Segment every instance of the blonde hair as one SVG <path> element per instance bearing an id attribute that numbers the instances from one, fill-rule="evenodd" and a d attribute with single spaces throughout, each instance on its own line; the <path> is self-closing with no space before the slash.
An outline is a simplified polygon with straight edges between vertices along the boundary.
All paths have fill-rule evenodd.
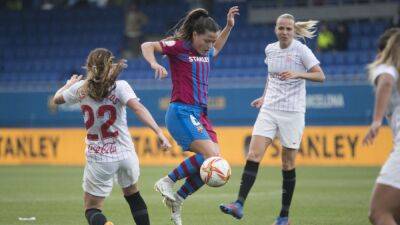
<path id="1" fill-rule="evenodd" d="M 386 65 L 394 66 L 399 73 L 400 71 L 400 32 L 394 32 L 390 37 L 387 42 L 386 46 L 376 59 L 376 60 L 367 66 L 370 81 L 371 80 L 372 82 L 372 73 L 375 68 L 379 65 L 385 64 Z"/>
<path id="2" fill-rule="evenodd" d="M 115 82 L 118 76 L 124 68 L 124 60 L 121 60 L 117 63 L 113 63 L 114 57 L 112 53 L 107 49 L 101 48 L 97 48 L 92 50 L 88 56 L 86 62 L 87 77 L 82 91 L 89 96 L 95 100 L 99 101 L 108 96 L 112 90 L 116 88 Z"/>
<path id="3" fill-rule="evenodd" d="M 293 15 L 289 14 L 281 14 L 277 19 L 277 20 L 283 18 L 289 19 L 294 21 L 294 27 L 295 37 L 304 39 L 307 38 L 312 39 L 314 36 L 315 38 L 316 26 L 319 21 L 315 20 L 301 21 L 296 22 L 296 21 Z"/>

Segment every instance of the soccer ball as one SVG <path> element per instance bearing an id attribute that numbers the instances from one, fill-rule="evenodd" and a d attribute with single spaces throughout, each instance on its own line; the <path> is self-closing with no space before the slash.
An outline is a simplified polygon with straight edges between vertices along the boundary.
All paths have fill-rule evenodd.
<path id="1" fill-rule="evenodd" d="M 229 163 L 224 159 L 220 157 L 210 157 L 204 161 L 200 169 L 200 175 L 203 182 L 209 186 L 214 187 L 218 187 L 222 186 L 227 183 L 231 175 L 231 169 Z"/>

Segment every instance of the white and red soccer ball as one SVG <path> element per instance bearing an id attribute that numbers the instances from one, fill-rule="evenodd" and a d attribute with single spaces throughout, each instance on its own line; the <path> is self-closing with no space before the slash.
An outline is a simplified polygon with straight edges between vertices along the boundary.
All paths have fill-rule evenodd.
<path id="1" fill-rule="evenodd" d="M 218 187 L 222 186 L 227 183 L 231 175 L 231 168 L 229 164 L 226 160 L 221 157 L 210 157 L 204 161 L 200 169 L 200 175 L 203 182 L 209 186 L 214 187 Z"/>

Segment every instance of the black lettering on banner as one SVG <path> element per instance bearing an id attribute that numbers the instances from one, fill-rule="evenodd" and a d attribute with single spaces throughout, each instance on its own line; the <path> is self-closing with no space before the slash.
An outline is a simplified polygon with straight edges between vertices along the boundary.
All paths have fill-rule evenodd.
<path id="1" fill-rule="evenodd" d="M 318 159 L 319 157 L 319 155 L 318 150 L 313 141 L 311 136 L 308 136 L 307 139 L 308 152 L 307 156 L 311 158 L 312 157 L 312 153 L 313 151 L 315 155 Z M 317 141 L 319 142 L 319 136 L 316 136 Z"/>
<path id="2" fill-rule="evenodd" d="M 328 151 L 328 147 L 326 139 L 326 138 L 325 134 L 322 138 L 323 152 L 324 157 L 329 158 L 333 157 L 332 156 Z"/>
<path id="3" fill-rule="evenodd" d="M 355 158 L 356 156 L 356 146 L 358 142 L 359 137 L 360 136 L 356 135 L 353 140 L 350 136 L 347 137 L 347 141 L 348 141 L 350 147 L 351 153 L 352 158 Z"/>
<path id="4" fill-rule="evenodd" d="M 9 156 L 7 155 L 13 156 L 13 150 L 12 141 L 9 137 L 8 139 L 7 137 L 5 147 L 5 151 L 4 156 L 7 157 Z"/>
<path id="5" fill-rule="evenodd" d="M 344 148 L 343 141 L 342 143 L 344 137 L 342 136 L 344 135 L 338 135 L 334 137 L 334 142 L 335 156 L 338 158 L 344 158 L 343 151 L 343 146 Z"/>
<path id="6" fill-rule="evenodd" d="M 22 137 L 24 138 L 16 138 L 17 148 L 16 146 L 17 156 L 19 157 L 24 156 L 25 158 L 27 154 L 26 151 L 26 137 Z"/>
<path id="7" fill-rule="evenodd" d="M 49 141 L 51 142 L 53 157 L 55 158 L 57 157 L 57 153 L 59 141 L 59 137 L 57 136 L 53 138 L 51 137 L 49 137 Z"/>
<path id="8" fill-rule="evenodd" d="M 149 137 L 145 137 L 143 148 L 143 154 L 144 156 L 148 154 L 151 155 L 152 155 L 152 151 L 150 139 Z"/>
<path id="9" fill-rule="evenodd" d="M 47 156 L 45 150 L 46 152 L 46 137 L 42 136 L 39 139 L 39 155 L 44 158 L 48 157 Z"/>
<path id="10" fill-rule="evenodd" d="M 29 145 L 29 149 L 30 155 L 32 158 L 36 158 L 37 156 L 37 155 L 34 150 L 34 147 L 32 137 L 29 137 L 28 139 Z"/>

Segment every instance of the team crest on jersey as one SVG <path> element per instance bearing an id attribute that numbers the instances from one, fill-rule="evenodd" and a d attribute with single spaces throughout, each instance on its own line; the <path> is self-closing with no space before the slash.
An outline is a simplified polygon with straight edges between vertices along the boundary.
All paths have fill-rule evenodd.
<path id="1" fill-rule="evenodd" d="M 203 130 L 203 127 L 199 121 L 192 115 L 190 115 L 190 119 L 192 123 L 197 129 L 200 134 Z"/>
<path id="2" fill-rule="evenodd" d="M 167 41 L 163 41 L 163 44 L 169 47 L 174 46 L 176 43 L 177 42 L 173 40 L 169 40 Z"/>

